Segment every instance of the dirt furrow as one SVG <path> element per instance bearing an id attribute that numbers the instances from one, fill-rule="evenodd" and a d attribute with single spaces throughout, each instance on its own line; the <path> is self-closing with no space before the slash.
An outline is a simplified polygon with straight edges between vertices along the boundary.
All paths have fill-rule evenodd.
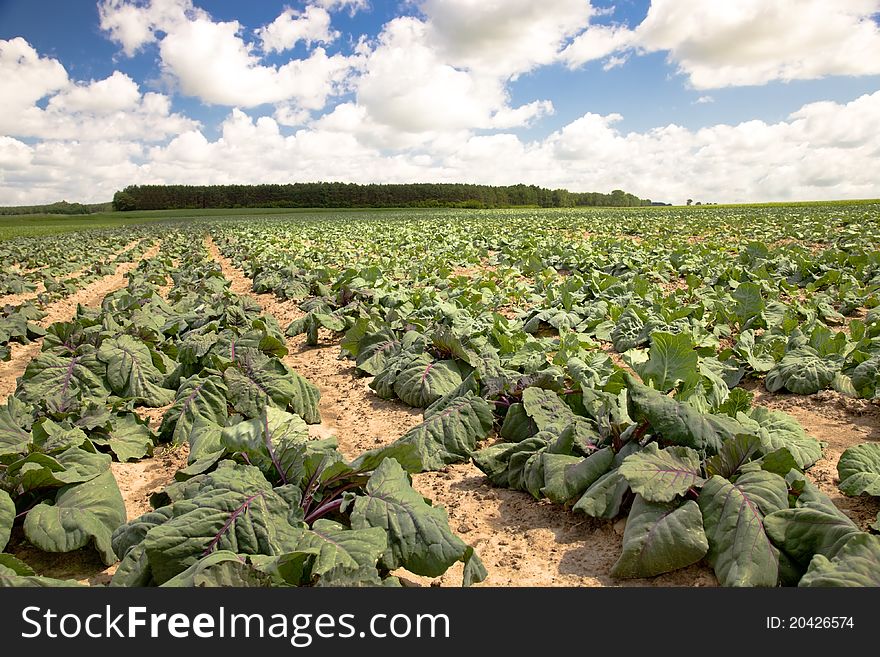
<path id="1" fill-rule="evenodd" d="M 153 509 L 148 500 L 152 493 L 161 490 L 174 480 L 174 473 L 187 466 L 187 451 L 179 446 L 161 445 L 155 448 L 153 456 L 136 461 L 126 462 L 113 461 L 110 466 L 122 494 L 129 521 Z"/>
<path id="2" fill-rule="evenodd" d="M 158 295 L 167 301 L 168 295 L 175 285 L 171 276 L 167 274 L 165 284 L 158 287 L 157 289 Z M 173 259 L 171 263 L 172 270 L 177 270 L 180 264 L 179 259 Z"/>
<path id="3" fill-rule="evenodd" d="M 162 488 L 172 481 L 176 471 L 186 465 L 186 451 L 173 446 L 158 446 L 153 457 L 134 462 L 111 462 L 111 469 L 122 493 L 128 519 L 132 519 L 151 509 L 149 498 L 151 493 Z M 48 553 L 35 548 L 26 541 L 19 527 L 14 529 L 8 550 L 27 563 L 38 573 L 44 576 L 75 580 L 82 584 L 107 585 L 116 569 L 117 564 L 107 567 L 100 560 L 96 551 L 90 547 L 63 554 Z M 67 321 L 73 318 L 78 304 L 94 307 L 101 303 L 105 296 L 125 285 L 125 275 L 142 260 L 154 257 L 159 251 L 162 242 L 158 242 L 137 261 L 121 264 L 115 273 L 92 283 L 68 298 L 50 306 L 41 324 L 45 327 L 56 321 Z M 41 351 L 42 339 L 14 350 L 12 360 L 0 364 L 0 396 L 3 400 L 14 391 L 17 381 L 31 359 Z M 125 250 L 137 243 L 133 242 Z"/>
<path id="4" fill-rule="evenodd" d="M 880 441 L 880 406 L 870 401 L 850 398 L 833 391 L 823 391 L 813 395 L 803 395 L 768 393 L 762 385 L 748 385 L 754 395 L 754 403 L 771 409 L 784 411 L 796 419 L 809 434 L 823 443 L 823 458 L 806 471 L 807 476 L 849 517 L 863 530 L 867 531 L 869 525 L 875 521 L 880 510 L 880 499 L 869 496 L 849 497 L 840 492 L 837 464 L 842 453 L 848 448 L 862 443 Z"/>
<path id="5" fill-rule="evenodd" d="M 34 299 L 41 293 L 45 292 L 45 285 L 41 282 L 37 284 L 35 291 L 30 292 L 16 293 L 0 296 L 0 307 L 8 305 L 17 306 Z"/>
<path id="6" fill-rule="evenodd" d="M 0 296 L 0 307 L 7 305 L 17 306 L 23 303 L 34 299 L 45 291 L 45 286 L 41 281 L 33 292 L 19 293 Z M 121 249 L 114 255 L 109 258 L 109 262 L 114 262 L 124 253 L 135 247 L 141 240 L 139 239 L 131 242 Z M 87 265 L 65 277 L 68 279 L 75 279 L 81 277 L 94 263 Z M 23 273 L 33 272 L 43 268 L 43 267 L 33 269 L 24 271 Z"/>
<path id="7" fill-rule="evenodd" d="M 115 273 L 95 281 L 71 295 L 50 305 L 45 309 L 46 315 L 39 323 L 44 329 L 56 322 L 69 321 L 75 316 L 78 305 L 97 307 L 106 295 L 124 286 L 126 281 L 125 276 L 128 272 L 135 268 L 140 260 L 153 258 L 159 251 L 160 243 L 157 243 L 137 261 L 119 265 Z M 4 404 L 6 399 L 15 389 L 18 377 L 22 375 L 27 365 L 42 349 L 42 339 L 38 339 L 28 345 L 11 344 L 12 353 L 10 360 L 0 363 L 0 400 Z"/>
<path id="8" fill-rule="evenodd" d="M 422 421 L 421 411 L 401 404 L 380 399 L 368 387 L 370 378 L 359 377 L 350 361 L 339 359 L 339 345 L 333 342 L 331 332 L 321 329 L 319 346 L 306 346 L 304 335 L 285 339 L 289 352 L 282 360 L 298 373 L 319 387 L 321 394 L 319 405 L 322 420 L 321 424 L 309 427 L 313 437 L 325 438 L 334 435 L 338 438 L 340 450 L 346 457 L 353 458 L 368 449 L 391 442 Z M 295 319 L 304 315 L 295 302 L 278 300 L 273 294 L 259 294 L 251 291 L 252 282 L 221 253 L 209 237 L 205 244 L 212 258 L 219 263 L 224 275 L 231 283 L 232 292 L 253 298 L 265 312 L 274 316 L 283 330 Z"/>
<path id="9" fill-rule="evenodd" d="M 614 586 L 618 585 L 699 586 L 718 585 L 709 566 L 697 565 L 648 580 L 613 581 L 608 573 L 621 552 L 623 525 L 586 517 L 518 491 L 493 487 L 483 473 L 470 463 L 460 463 L 440 471 L 414 475 L 412 484 L 419 492 L 448 510 L 451 529 L 476 548 L 490 575 L 485 583 L 492 586 Z M 290 354 L 283 361 L 320 388 L 322 424 L 310 428 L 315 437 L 337 436 L 341 451 L 351 459 L 365 450 L 392 442 L 423 420 L 421 410 L 378 398 L 368 387 L 370 378 L 359 377 L 351 361 L 338 359 L 339 347 L 323 329 L 318 347 L 307 347 L 302 336 L 287 339 Z M 222 255 L 210 238 L 205 245 L 232 284 L 233 291 L 254 298 L 286 328 L 285 323 L 300 315 L 295 303 L 278 301 L 273 295 L 251 293 L 251 282 Z M 437 579 L 401 573 L 405 578 L 423 585 L 459 586 L 463 567 L 459 564 Z"/>
<path id="10" fill-rule="evenodd" d="M 125 504 L 128 520 L 136 518 L 152 509 L 149 499 L 151 494 L 164 488 L 173 481 L 176 472 L 187 465 L 188 445 L 177 445 L 163 444 L 155 447 L 152 456 L 137 461 L 123 462 L 112 462 L 111 468 L 119 486 Z M 151 429 L 157 433 L 165 413 L 174 404 L 169 404 L 159 408 L 138 407 L 133 410 L 140 417 L 147 420 Z M 158 288 L 159 295 L 165 300 L 174 284 L 169 275 L 165 285 Z M 111 575 L 115 570 L 116 566 L 112 566 L 104 572 Z M 172 266 L 176 269 L 180 262 L 174 259 Z M 160 244 L 153 255 L 158 255 Z"/>
<path id="11" fill-rule="evenodd" d="M 157 432 L 163 419 L 165 413 L 173 404 L 173 402 L 164 406 L 155 408 L 145 407 L 138 407 L 133 410 L 141 419 L 146 420 L 153 431 Z M 165 284 L 157 287 L 157 292 L 162 299 L 168 301 L 168 294 L 175 285 L 170 275 L 167 275 Z M 172 268 L 176 270 L 179 265 L 179 260 L 174 259 L 171 264 Z M 169 481 L 173 477 L 174 471 L 171 471 Z M 185 454 L 184 456 L 184 466 L 185 464 Z"/>

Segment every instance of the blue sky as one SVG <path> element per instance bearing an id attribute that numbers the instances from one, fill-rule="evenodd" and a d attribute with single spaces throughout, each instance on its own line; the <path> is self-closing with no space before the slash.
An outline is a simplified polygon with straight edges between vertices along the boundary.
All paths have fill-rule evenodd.
<path id="1" fill-rule="evenodd" d="M 34 203 L 58 200 L 102 201 L 129 183 L 251 183 L 325 179 L 361 182 L 458 181 L 504 184 L 523 182 L 583 191 L 619 188 L 657 200 L 746 201 L 880 196 L 880 141 L 874 128 L 880 119 L 880 0 L 731 0 L 722 4 L 708 0 L 543 0 L 311 0 L 284 3 L 182 0 L 0 1 L 0 204 Z"/>

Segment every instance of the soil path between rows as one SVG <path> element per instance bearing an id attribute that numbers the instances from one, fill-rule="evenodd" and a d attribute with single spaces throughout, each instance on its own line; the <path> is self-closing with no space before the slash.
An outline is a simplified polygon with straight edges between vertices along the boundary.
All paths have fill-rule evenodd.
<path id="1" fill-rule="evenodd" d="M 114 273 L 99 279 L 72 294 L 49 305 L 44 309 L 45 317 L 37 323 L 45 329 L 55 322 L 70 321 L 76 314 L 77 306 L 97 307 L 106 295 L 124 286 L 126 281 L 125 276 L 142 260 L 154 257 L 159 251 L 161 243 L 157 242 L 137 260 L 119 265 Z M 42 337 L 26 345 L 11 343 L 11 359 L 0 363 L 0 403 L 4 403 L 8 396 L 14 392 L 18 379 L 24 372 L 27 365 L 42 349 Z M 119 252 L 121 255 L 139 241 L 135 241 Z"/>
<path id="2" fill-rule="evenodd" d="M 34 299 L 45 291 L 45 285 L 40 281 L 34 291 L 30 292 L 11 294 L 0 296 L 0 307 L 7 305 L 17 306 L 23 303 Z M 135 247 L 142 239 L 137 239 L 128 244 L 107 260 L 114 263 L 118 257 Z M 84 275 L 87 271 L 94 263 L 91 263 L 65 277 L 66 279 L 76 279 Z M 43 267 L 32 269 L 21 273 L 27 273 L 37 271 Z"/>
<path id="3" fill-rule="evenodd" d="M 830 390 L 811 395 L 769 393 L 757 381 L 746 385 L 754 395 L 754 403 L 771 409 L 786 412 L 797 420 L 810 435 L 823 442 L 823 458 L 805 471 L 808 477 L 816 486 L 830 497 L 834 503 L 864 531 L 876 520 L 880 511 L 880 499 L 865 495 L 857 497 L 846 496 L 838 488 L 839 481 L 837 465 L 841 455 L 847 448 L 864 443 L 880 441 L 880 406 L 869 400 L 851 398 Z"/>
<path id="4" fill-rule="evenodd" d="M 316 347 L 306 345 L 304 335 L 285 339 L 289 353 L 281 360 L 318 387 L 321 393 L 319 404 L 322 423 L 310 426 L 310 434 L 316 438 L 337 437 L 340 449 L 346 457 L 353 458 L 364 451 L 391 442 L 422 421 L 421 411 L 378 398 L 368 386 L 370 379 L 358 377 L 351 361 L 338 359 L 339 346 L 327 343 L 332 334 L 322 328 L 319 335 L 321 344 Z M 205 243 L 212 258 L 220 264 L 223 274 L 231 283 L 231 290 L 237 294 L 249 297 L 259 303 L 264 312 L 275 317 L 283 332 L 293 320 L 303 316 L 296 302 L 279 300 L 274 294 L 252 293 L 252 282 L 223 255 L 209 237 Z"/>
<path id="5" fill-rule="evenodd" d="M 156 449 L 153 457 L 127 463 L 111 462 L 111 469 L 117 481 L 125 503 L 128 519 L 132 519 L 151 509 L 148 495 L 172 481 L 175 472 L 186 464 L 186 454 L 163 446 Z M 61 554 L 46 553 L 31 546 L 24 538 L 19 527 L 14 530 L 9 549 L 41 575 L 63 579 L 73 579 L 82 584 L 103 585 L 108 583 L 116 569 L 116 564 L 106 567 L 100 560 L 95 550 L 88 548 Z M 40 323 L 44 328 L 58 321 L 69 321 L 75 316 L 78 305 L 98 307 L 106 295 L 125 286 L 125 276 L 142 261 L 157 256 L 162 242 L 158 241 L 136 261 L 121 264 L 113 274 L 97 280 L 74 294 L 46 308 L 47 315 Z M 3 400 L 14 391 L 18 378 L 24 371 L 27 365 L 41 350 L 42 338 L 30 344 L 14 349 L 12 360 L 0 364 L 0 396 Z M 119 252 L 124 253 L 135 245 L 135 241 Z"/>
<path id="6" fill-rule="evenodd" d="M 621 552 L 623 522 L 614 524 L 571 512 L 560 506 L 537 500 L 523 492 L 493 487 L 481 471 L 470 463 L 460 463 L 440 471 L 415 475 L 412 483 L 419 492 L 447 509 L 451 528 L 476 549 L 490 574 L 484 584 L 492 586 L 614 586 L 618 585 L 705 586 L 717 584 L 711 569 L 702 564 L 654 578 L 628 581 L 613 580 L 608 573 Z M 423 420 L 421 410 L 378 398 L 368 386 L 371 378 L 358 376 L 350 360 L 339 360 L 339 344 L 332 341 L 329 332 L 322 331 L 318 347 L 307 347 L 302 336 L 288 339 L 289 354 L 283 361 L 320 388 L 322 424 L 310 428 L 314 436 L 337 435 L 340 449 L 347 458 L 354 458 L 364 450 L 390 443 Z M 236 292 L 254 299 L 285 328 L 290 321 L 302 315 L 295 302 L 279 301 L 274 295 L 252 293 L 252 282 L 223 255 L 209 237 L 205 244 Z M 459 586 L 463 567 L 459 564 L 437 579 L 406 574 L 406 578 L 424 585 Z"/>
<path id="7" fill-rule="evenodd" d="M 126 462 L 112 462 L 111 468 L 119 486 L 126 508 L 128 520 L 134 519 L 154 509 L 149 501 L 151 494 L 162 489 L 172 482 L 177 471 L 187 466 L 188 446 L 162 444 L 154 448 L 152 457 Z M 172 404 L 157 408 L 137 407 L 134 412 L 148 422 L 151 429 L 157 433 L 163 417 Z M 174 284 L 169 275 L 166 279 L 165 285 L 159 286 L 158 293 L 165 300 Z M 180 261 L 174 260 L 171 266 L 176 269 Z M 116 570 L 114 566 L 106 571 L 109 575 Z"/>
<path id="8" fill-rule="evenodd" d="M 489 573 L 486 586 L 714 586 L 718 584 L 709 566 L 700 564 L 650 579 L 616 580 L 608 575 L 621 550 L 624 519 L 614 523 L 590 518 L 518 491 L 496 488 L 469 462 L 412 477 L 415 488 L 448 511 L 451 528 L 476 549 Z M 344 456 L 352 459 L 364 450 L 390 443 L 422 420 L 421 411 L 394 401 L 380 400 L 368 387 L 370 378 L 359 376 L 349 360 L 339 358 L 339 346 L 330 332 L 322 330 L 318 347 L 306 346 L 303 335 L 287 339 L 289 354 L 282 360 L 320 388 L 322 423 L 309 428 L 314 437 L 336 436 Z M 755 395 L 755 403 L 792 414 L 813 437 L 825 442 L 823 458 L 807 474 L 837 505 L 863 529 L 875 519 L 880 506 L 872 497 L 848 498 L 837 490 L 836 462 L 847 446 L 880 439 L 880 406 L 828 392 L 807 396 L 768 394 L 757 381 L 746 385 Z M 150 510 L 149 494 L 167 485 L 186 460 L 185 449 L 160 447 L 152 458 L 130 463 L 112 463 L 130 519 Z M 106 584 L 117 566 L 103 567 L 93 549 L 61 555 L 48 555 L 20 542 L 16 553 L 43 574 L 94 584 Z M 295 302 L 278 300 L 274 295 L 253 293 L 251 280 L 222 255 L 209 236 L 204 244 L 231 284 L 232 292 L 252 298 L 284 328 L 302 313 Z M 421 585 L 459 586 L 461 579 L 461 564 L 436 579 L 400 574 Z M 124 278 L 82 297 L 87 305 L 98 304 L 105 294 L 124 285 Z M 155 427 L 164 409 L 145 409 Z M 157 245 L 143 256 L 150 257 L 158 251 Z M 75 303 L 64 312 L 75 313 Z"/>

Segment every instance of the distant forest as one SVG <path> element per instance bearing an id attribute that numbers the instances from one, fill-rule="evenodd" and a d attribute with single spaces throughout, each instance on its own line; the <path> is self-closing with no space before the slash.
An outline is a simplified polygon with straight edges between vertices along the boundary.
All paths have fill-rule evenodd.
<path id="1" fill-rule="evenodd" d="M 49 204 L 25 206 L 12 206 L 0 207 L 0 215 L 39 215 L 45 214 L 58 215 L 83 215 L 111 211 L 112 207 L 110 202 L 95 204 L 70 203 L 66 201 L 61 201 Z"/>
<path id="2" fill-rule="evenodd" d="M 435 207 L 490 208 L 531 206 L 538 207 L 569 207 L 592 206 L 627 207 L 653 205 L 650 200 L 641 199 L 619 189 L 607 194 L 594 192 L 576 193 L 561 189 L 552 190 L 532 185 L 495 186 L 464 184 L 361 184 L 326 182 L 284 184 L 191 186 L 187 185 L 135 185 L 116 192 L 113 198 L 113 209 L 118 211 L 183 209 L 272 207 L 285 208 Z"/>

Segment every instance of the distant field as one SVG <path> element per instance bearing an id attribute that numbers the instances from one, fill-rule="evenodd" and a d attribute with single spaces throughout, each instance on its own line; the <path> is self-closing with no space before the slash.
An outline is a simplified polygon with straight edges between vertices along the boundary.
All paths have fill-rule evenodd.
<path id="1" fill-rule="evenodd" d="M 880 560 L 880 442 L 880 203 L 559 209 L 298 211 L 258 210 L 147 212 L 1 222 L 17 234 L 102 227 L 97 230 L 0 242 L 0 584 L 237 585 L 389 584 L 527 586 L 678 586 L 877 585 Z M 411 535 L 398 529 L 416 524 L 432 533 Z M 399 559 L 386 546 L 406 545 Z"/>
<path id="2" fill-rule="evenodd" d="M 237 209 L 192 209 L 97 213 L 89 215 L 20 215 L 0 216 L 0 241 L 11 239 L 17 237 L 30 237 L 50 235 L 99 228 L 113 228 L 171 221 L 189 218 L 212 217 L 233 217 L 325 213 L 365 212 L 365 209 L 285 208 L 239 208 Z M 369 212 L 395 211 L 393 209 L 368 209 Z M 421 211 L 437 213 L 445 211 L 434 209 Z"/>
<path id="3" fill-rule="evenodd" d="M 36 237 L 97 228 L 115 228 L 131 225 L 136 225 L 154 222 L 161 222 L 165 217 L 156 216 L 151 218 L 131 216 L 120 213 L 75 216 L 47 215 L 32 215 L 6 216 L 0 217 L 0 241 L 20 237 Z"/>
<path id="4" fill-rule="evenodd" d="M 130 225 L 139 225 L 191 218 L 212 217 L 280 216 L 310 214 L 367 213 L 392 213 L 400 210 L 395 208 L 225 208 L 221 209 L 192 209 L 94 213 L 89 215 L 20 215 L 0 216 L 0 241 L 22 236 L 41 236 L 99 228 L 112 228 Z M 810 201 L 783 203 L 735 204 L 690 206 L 690 210 L 699 211 L 734 208 L 745 210 L 752 208 L 756 210 L 767 208 L 837 206 L 867 206 L 880 204 L 880 200 L 847 200 L 843 201 Z M 636 208 L 581 208 L 587 212 L 662 212 L 677 211 L 685 206 L 647 206 Z M 408 213 L 434 214 L 455 211 L 451 209 L 431 209 L 407 208 Z M 549 207 L 546 211 L 553 212 Z"/>

